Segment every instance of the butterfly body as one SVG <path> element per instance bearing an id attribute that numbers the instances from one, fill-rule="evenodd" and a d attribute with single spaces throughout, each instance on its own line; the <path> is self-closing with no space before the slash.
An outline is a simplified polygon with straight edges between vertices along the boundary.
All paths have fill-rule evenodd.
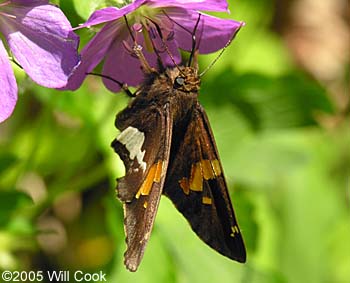
<path id="1" fill-rule="evenodd" d="M 125 176 L 119 179 L 117 189 L 118 197 L 124 204 L 125 227 L 127 248 L 125 255 L 125 263 L 128 269 L 132 271 L 136 270 L 143 256 L 145 248 L 150 236 L 161 196 L 163 194 L 170 198 L 179 211 L 183 214 L 197 235 L 205 242 L 220 253 L 239 262 L 244 262 L 246 258 L 244 244 L 234 214 L 218 153 L 208 119 L 198 100 L 200 81 L 196 68 L 192 67 L 181 66 L 173 68 L 167 68 L 160 72 L 154 72 L 150 73 L 127 108 L 118 114 L 116 120 L 116 126 L 121 132 L 113 142 L 112 146 L 124 162 L 126 169 Z"/>

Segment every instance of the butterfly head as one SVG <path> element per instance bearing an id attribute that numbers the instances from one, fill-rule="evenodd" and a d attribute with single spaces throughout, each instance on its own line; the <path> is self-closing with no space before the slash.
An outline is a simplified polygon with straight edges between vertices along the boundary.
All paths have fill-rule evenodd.
<path id="1" fill-rule="evenodd" d="M 188 93 L 198 93 L 200 86 L 200 79 L 196 68 L 184 66 L 180 66 L 179 68 L 175 68 L 171 69 L 168 70 L 168 77 L 170 78 L 174 90 L 182 91 Z"/>

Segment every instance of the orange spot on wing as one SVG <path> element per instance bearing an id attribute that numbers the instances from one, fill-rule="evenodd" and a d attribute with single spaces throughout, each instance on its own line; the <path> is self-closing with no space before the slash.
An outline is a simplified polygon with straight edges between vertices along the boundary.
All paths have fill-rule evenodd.
<path id="1" fill-rule="evenodd" d="M 182 178 L 179 182 L 181 187 L 184 191 L 184 193 L 189 194 L 188 185 L 190 190 L 195 191 L 203 191 L 203 179 L 208 180 L 213 179 L 221 175 L 221 165 L 217 159 L 213 160 L 203 159 L 201 161 L 191 165 L 191 172 L 189 182 L 186 178 Z"/>
<path id="2" fill-rule="evenodd" d="M 193 191 L 203 191 L 203 183 L 202 172 L 201 163 L 199 162 L 195 163 L 197 164 L 192 164 L 190 182 L 190 189 Z"/>
<path id="3" fill-rule="evenodd" d="M 189 180 L 187 178 L 183 177 L 179 182 L 179 184 L 185 194 L 188 195 L 190 191 L 190 189 Z"/>
<path id="4" fill-rule="evenodd" d="M 215 178 L 215 173 L 214 171 L 210 160 L 204 159 L 206 160 L 201 160 L 201 165 L 203 173 L 203 176 L 205 180 L 207 180 Z"/>
<path id="5" fill-rule="evenodd" d="M 240 233 L 239 229 L 237 225 L 236 225 L 232 227 L 231 228 L 232 233 L 230 235 L 231 237 L 235 237 L 235 234 L 239 234 Z"/>
<path id="6" fill-rule="evenodd" d="M 202 200 L 203 205 L 204 204 L 211 205 L 212 203 L 212 199 L 208 197 L 203 197 Z"/>
<path id="7" fill-rule="evenodd" d="M 144 208 L 146 209 L 148 205 L 148 202 L 146 200 L 143 205 Z"/>
<path id="8" fill-rule="evenodd" d="M 160 160 L 160 162 L 159 160 L 156 166 L 156 170 L 154 178 L 154 182 L 155 182 L 159 183 L 161 179 L 162 169 L 163 163 L 164 162 Z"/>
<path id="9" fill-rule="evenodd" d="M 215 174 L 215 176 L 220 176 L 222 172 L 221 169 L 220 162 L 216 159 L 214 160 L 212 160 L 211 163 L 213 169 Z"/>
<path id="10" fill-rule="evenodd" d="M 237 227 L 235 224 L 234 229 L 238 235 L 239 232 L 240 233 L 238 226 Z"/>
<path id="11" fill-rule="evenodd" d="M 141 196 L 139 195 L 149 195 L 151 189 L 154 182 L 159 183 L 161 178 L 163 161 L 158 161 L 158 163 L 152 165 L 147 175 L 140 188 L 136 194 L 135 196 L 137 199 Z"/>

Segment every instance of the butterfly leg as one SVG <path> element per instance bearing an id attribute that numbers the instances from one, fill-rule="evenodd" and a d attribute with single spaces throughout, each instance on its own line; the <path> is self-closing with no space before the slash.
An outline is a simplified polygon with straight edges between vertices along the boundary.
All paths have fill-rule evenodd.
<path id="1" fill-rule="evenodd" d="M 134 97 L 136 96 L 136 92 L 131 92 L 127 84 L 119 81 L 110 76 L 97 73 L 94 73 L 90 72 L 85 74 L 90 75 L 101 77 L 112 81 L 119 85 L 122 90 L 130 97 Z"/>
<path id="2" fill-rule="evenodd" d="M 149 64 L 142 51 L 143 47 L 137 43 L 136 39 L 132 31 L 128 21 L 126 15 L 124 15 L 124 18 L 130 35 L 133 41 L 133 47 L 132 49 L 134 53 L 138 58 L 140 60 L 141 66 L 143 70 L 146 74 L 157 73 L 156 69 L 152 68 Z"/>

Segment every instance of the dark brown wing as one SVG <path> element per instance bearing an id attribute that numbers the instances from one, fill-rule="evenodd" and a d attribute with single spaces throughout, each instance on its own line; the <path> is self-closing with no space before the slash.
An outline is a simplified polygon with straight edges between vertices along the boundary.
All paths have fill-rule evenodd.
<path id="1" fill-rule="evenodd" d="M 125 264 L 128 269 L 132 271 L 136 270 L 143 256 L 145 248 L 150 236 L 162 192 L 169 159 L 172 130 L 172 118 L 167 104 L 165 107 L 160 109 L 152 106 L 141 109 L 137 109 L 137 107 L 128 108 L 117 116 L 116 126 L 122 131 L 118 137 L 113 141 L 112 145 L 115 150 L 120 156 L 124 163 L 126 168 L 126 175 L 118 181 L 117 189 L 119 199 L 124 203 L 124 225 L 126 236 L 127 249 L 125 253 Z M 136 116 L 135 111 L 139 111 Z"/>
<path id="2" fill-rule="evenodd" d="M 169 197 L 178 209 L 185 217 L 189 222 L 192 228 L 203 241 L 220 253 L 234 260 L 241 262 L 245 262 L 246 258 L 245 246 L 235 217 L 215 142 L 206 114 L 201 106 L 197 104 L 194 109 L 191 118 L 183 129 L 184 137 L 177 138 L 174 133 L 172 144 L 172 148 L 167 178 L 164 188 L 163 193 Z M 173 131 L 180 132 L 178 128 Z"/>

